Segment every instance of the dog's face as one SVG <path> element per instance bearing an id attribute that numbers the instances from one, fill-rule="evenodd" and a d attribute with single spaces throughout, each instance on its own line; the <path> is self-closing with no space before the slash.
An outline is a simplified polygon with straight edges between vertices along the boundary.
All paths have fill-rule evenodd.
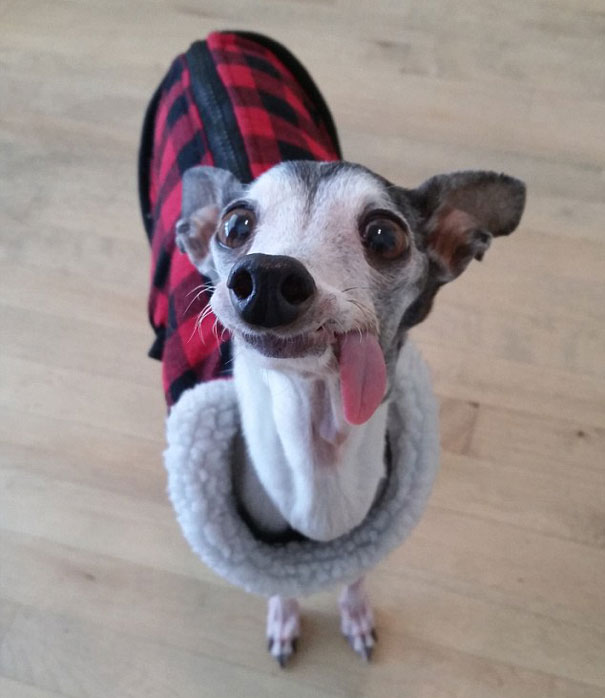
<path id="1" fill-rule="evenodd" d="M 244 187 L 225 171 L 201 167 L 187 171 L 183 183 L 183 216 L 177 227 L 177 242 L 201 271 L 211 276 L 216 286 L 210 305 L 221 323 L 266 364 L 312 371 L 333 369 L 341 354 L 355 356 L 353 372 L 370 371 L 359 380 L 375 380 L 381 359 L 391 371 L 406 330 L 426 317 L 438 288 L 459 275 L 473 258 L 481 259 L 493 236 L 508 234 L 518 225 L 524 205 L 525 189 L 520 181 L 492 173 L 472 172 L 438 176 L 413 191 L 398 188 L 361 166 L 344 163 L 286 162 L 271 169 L 249 185 Z M 358 335 L 362 348 L 350 347 L 349 338 Z"/>

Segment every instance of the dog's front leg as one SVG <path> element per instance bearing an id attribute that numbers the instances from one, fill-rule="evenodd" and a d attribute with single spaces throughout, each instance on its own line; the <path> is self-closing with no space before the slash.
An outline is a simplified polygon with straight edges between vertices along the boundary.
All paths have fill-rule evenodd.
<path id="1" fill-rule="evenodd" d="M 296 650 L 297 641 L 300 634 L 300 613 L 298 601 L 294 598 L 284 598 L 280 596 L 271 596 L 268 602 L 267 630 L 268 646 L 269 651 L 283 669 L 291 656 Z"/>
<path id="2" fill-rule="evenodd" d="M 354 583 L 345 587 L 341 594 L 339 602 L 342 632 L 355 652 L 368 662 L 371 658 L 376 639 L 373 615 L 368 595 L 363 585 L 363 577 Z"/>

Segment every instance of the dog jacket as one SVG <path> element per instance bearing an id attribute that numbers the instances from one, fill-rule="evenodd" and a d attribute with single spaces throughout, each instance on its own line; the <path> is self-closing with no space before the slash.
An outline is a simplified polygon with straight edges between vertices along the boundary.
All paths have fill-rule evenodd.
<path id="1" fill-rule="evenodd" d="M 409 340 L 401 350 L 389 404 L 387 476 L 365 520 L 354 529 L 332 541 L 318 542 L 299 536 L 282 543 L 264 541 L 256 535 L 240 510 L 232 489 L 231 472 L 241 438 L 241 425 L 233 381 L 216 379 L 230 376 L 231 343 L 220 327 L 214 332 L 215 316 L 205 317 L 198 333 L 195 322 L 210 300 L 209 279 L 204 278 L 175 246 L 175 226 L 181 214 L 182 176 L 188 168 L 204 164 L 229 170 L 246 184 L 274 165 L 288 159 L 336 160 L 341 158 L 337 135 L 327 106 L 306 70 L 284 47 L 267 38 L 245 32 L 214 33 L 176 59 L 151 100 L 144 121 L 139 160 L 139 192 L 144 223 L 151 246 L 152 261 L 149 317 L 156 336 L 149 355 L 162 360 L 164 390 L 170 410 L 167 422 L 167 448 L 164 455 L 168 479 L 168 492 L 184 536 L 194 551 L 218 574 L 248 591 L 265 595 L 299 596 L 341 583 L 350 583 L 374 566 L 407 536 L 423 512 L 438 466 L 437 412 L 427 367 Z"/>
<path id="2" fill-rule="evenodd" d="M 230 340 L 220 328 L 215 328 L 215 315 L 209 314 L 197 332 L 195 325 L 197 318 L 209 302 L 208 279 L 201 276 L 186 256 L 178 251 L 175 244 L 175 225 L 180 216 L 182 175 L 187 169 L 199 165 L 215 166 L 231 171 L 242 183 L 248 183 L 273 166 L 285 160 L 341 160 L 338 139 L 330 112 L 318 89 L 303 66 L 280 44 L 260 35 L 236 32 L 216 33 L 192 45 L 186 53 L 177 57 L 152 98 L 144 120 L 139 160 L 139 195 L 144 223 L 152 251 L 152 276 L 148 310 L 156 338 L 149 355 L 163 361 L 163 384 L 168 405 L 174 404 L 185 390 L 199 382 L 230 375 Z"/>

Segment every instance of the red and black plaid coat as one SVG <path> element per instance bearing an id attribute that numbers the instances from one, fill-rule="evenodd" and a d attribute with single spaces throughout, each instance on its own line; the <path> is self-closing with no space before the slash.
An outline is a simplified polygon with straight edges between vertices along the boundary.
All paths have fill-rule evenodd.
<path id="1" fill-rule="evenodd" d="M 175 403 L 183 391 L 202 381 L 231 375 L 229 338 L 214 332 L 215 316 L 206 316 L 198 333 L 195 328 L 196 319 L 209 302 L 210 293 L 203 287 L 207 281 L 175 246 L 175 224 L 180 216 L 182 175 L 188 168 L 198 165 L 214 166 L 229 170 L 242 182 L 248 183 L 274 165 L 285 160 L 336 160 L 341 158 L 337 135 L 330 113 L 318 89 L 302 65 L 281 45 L 261 35 L 237 32 L 223 32 L 210 34 L 206 40 L 194 43 L 186 53 L 177 57 L 152 98 L 144 120 L 139 159 L 139 191 L 143 217 L 152 252 L 151 287 L 149 299 L 149 317 L 156 336 L 149 355 L 163 361 L 163 382 L 168 405 Z"/>

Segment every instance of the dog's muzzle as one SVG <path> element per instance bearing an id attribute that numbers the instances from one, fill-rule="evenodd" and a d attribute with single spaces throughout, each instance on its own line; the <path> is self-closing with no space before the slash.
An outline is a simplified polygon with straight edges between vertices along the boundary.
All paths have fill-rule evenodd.
<path id="1" fill-rule="evenodd" d="M 287 256 L 255 253 L 243 256 L 232 268 L 227 281 L 232 304 L 241 318 L 249 324 L 268 328 L 280 327 L 291 324 L 303 314 L 311 304 L 316 291 L 316 286 L 312 277 L 303 264 L 294 258 Z"/>

